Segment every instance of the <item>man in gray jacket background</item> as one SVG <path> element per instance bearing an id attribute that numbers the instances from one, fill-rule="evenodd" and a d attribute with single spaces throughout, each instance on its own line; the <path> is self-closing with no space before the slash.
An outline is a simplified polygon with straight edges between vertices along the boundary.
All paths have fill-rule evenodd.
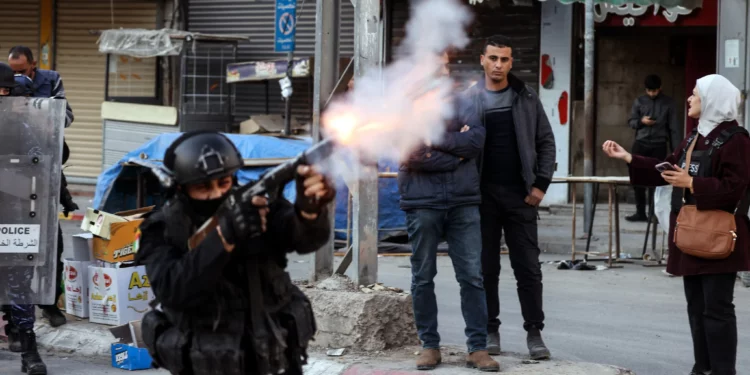
<path id="1" fill-rule="evenodd" d="M 660 77 L 652 74 L 646 77 L 644 83 L 646 93 L 635 99 L 628 122 L 630 127 L 635 130 L 635 140 L 632 150 L 632 154 L 663 159 L 677 147 L 683 138 L 681 128 L 678 123 L 674 102 L 672 98 L 662 93 L 661 89 L 662 85 Z M 634 187 L 637 212 L 625 219 L 629 221 L 647 221 L 646 205 L 647 201 L 646 188 L 640 187 Z M 649 197 L 648 202 L 652 201 L 653 189 L 649 189 Z"/>
<path id="2" fill-rule="evenodd" d="M 513 63 L 511 40 L 503 36 L 493 36 L 486 40 L 481 58 L 484 74 L 483 78 L 465 93 L 474 104 L 474 108 L 487 132 L 483 155 L 479 157 L 482 201 L 480 207 L 482 242 L 482 261 L 484 284 L 488 309 L 488 349 L 490 354 L 500 354 L 499 286 L 501 230 L 505 233 L 512 267 L 517 281 L 517 287 L 527 338 L 527 345 L 532 359 L 549 359 L 550 353 L 542 339 L 541 331 L 544 327 L 544 315 L 542 303 L 542 281 L 537 232 L 537 208 L 549 187 L 555 168 L 556 148 L 552 129 L 537 94 L 522 81 L 510 73 Z"/>

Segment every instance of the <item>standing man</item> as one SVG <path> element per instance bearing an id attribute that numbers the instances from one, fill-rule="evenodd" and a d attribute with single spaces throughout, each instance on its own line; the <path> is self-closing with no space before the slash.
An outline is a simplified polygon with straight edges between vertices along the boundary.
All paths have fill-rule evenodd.
<path id="1" fill-rule="evenodd" d="M 398 177 L 401 209 L 405 211 L 409 239 L 413 247 L 411 255 L 413 308 L 419 336 L 424 348 L 417 360 L 417 369 L 422 370 L 432 370 L 441 363 L 440 338 L 438 331 L 438 312 L 433 280 L 437 272 L 436 262 L 438 242 L 443 238 L 447 240 L 451 257 L 461 292 L 461 307 L 466 326 L 467 345 L 469 354 L 466 360 L 467 365 L 486 371 L 499 371 L 499 364 L 490 357 L 486 348 L 486 304 L 481 273 L 481 250 L 478 206 L 480 202 L 479 179 L 476 159 L 484 143 L 485 131 L 468 106 L 455 103 L 459 115 L 446 125 L 446 137 L 440 145 L 424 146 L 413 153 L 407 161 L 400 166 Z M 448 76 L 448 55 L 444 53 L 442 75 Z"/>
<path id="2" fill-rule="evenodd" d="M 510 262 L 515 275 L 527 339 L 527 343 L 532 359 L 548 359 L 550 354 L 542 339 L 541 332 L 544 327 L 542 296 L 543 291 L 537 232 L 537 208 L 550 184 L 555 167 L 556 147 L 551 127 L 536 92 L 510 72 L 513 65 L 513 50 L 510 38 L 494 35 L 486 40 L 480 60 L 484 70 L 484 77 L 465 93 L 471 98 L 487 132 L 483 155 L 480 160 L 482 203 L 480 207 L 483 255 L 482 260 L 484 283 L 488 308 L 488 348 L 491 354 L 500 354 L 499 286 L 501 229 L 505 234 L 510 254 Z"/>
<path id="3" fill-rule="evenodd" d="M 16 75 L 22 75 L 28 77 L 33 85 L 33 97 L 62 99 L 66 99 L 64 87 L 60 76 L 56 71 L 38 69 L 31 49 L 25 46 L 16 46 L 10 49 L 8 58 L 9 64 Z M 41 307 L 43 311 L 43 317 L 49 320 L 51 327 L 57 327 L 66 323 L 66 318 L 55 304 Z M 65 213 L 79 208 L 73 202 L 67 189 L 67 183 L 63 174 L 63 182 L 61 186 L 61 195 Z M 61 228 L 58 228 L 58 271 L 63 269 L 61 258 L 63 250 L 63 241 Z M 62 273 L 57 271 L 55 302 L 62 294 Z M 69 103 L 67 105 L 65 127 L 69 127 L 75 118 Z M 63 163 L 67 160 L 68 152 L 65 152 Z M 68 150 L 67 144 L 64 149 Z"/>
<path id="4" fill-rule="evenodd" d="M 663 94 L 661 90 L 662 83 L 660 77 L 652 74 L 645 77 L 645 94 L 635 99 L 631 110 L 631 114 L 628 122 L 630 127 L 635 130 L 635 140 L 631 154 L 660 159 L 665 159 L 668 153 L 673 152 L 683 138 L 678 121 L 673 99 Z M 626 220 L 635 222 L 649 220 L 646 211 L 646 188 L 640 187 L 634 187 L 635 197 L 637 210 L 635 214 L 627 217 Z M 648 202 L 653 202 L 654 189 L 649 189 L 649 195 Z"/>

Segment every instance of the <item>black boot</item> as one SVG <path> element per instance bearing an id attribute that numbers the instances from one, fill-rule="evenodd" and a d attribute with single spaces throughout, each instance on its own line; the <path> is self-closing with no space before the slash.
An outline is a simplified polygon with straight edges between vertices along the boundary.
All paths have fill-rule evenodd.
<path id="1" fill-rule="evenodd" d="M 13 325 L 9 323 L 9 324 L 5 326 L 5 333 L 8 339 L 9 350 L 14 353 L 18 353 L 22 352 L 22 346 L 19 337 L 19 333 L 17 328 Z"/>
<path id="2" fill-rule="evenodd" d="M 36 340 L 36 336 L 33 330 L 20 331 L 20 337 L 23 351 L 22 352 L 22 367 L 21 371 L 30 375 L 47 375 L 47 369 L 38 352 Z"/>
<path id="3" fill-rule="evenodd" d="M 638 212 L 630 216 L 625 217 L 626 220 L 630 222 L 644 222 L 648 221 L 648 218 L 646 214 L 642 212 Z"/>
<path id="4" fill-rule="evenodd" d="M 4 329 L 6 337 L 8 337 L 9 350 L 12 352 L 19 353 L 22 351 L 21 346 L 18 335 L 18 331 L 17 327 L 13 323 L 11 317 L 11 311 L 10 306 L 4 305 L 2 307 L 3 319 L 6 323 Z"/>
<path id="5" fill-rule="evenodd" d="M 500 336 L 499 332 L 497 333 L 489 333 L 487 337 L 487 350 L 490 355 L 500 355 L 501 353 Z"/>
<path id="6" fill-rule="evenodd" d="M 539 360 L 548 359 L 551 357 L 551 353 L 544 343 L 542 338 L 541 331 L 535 328 L 531 328 L 527 333 L 527 345 L 529 350 L 530 356 L 532 360 Z"/>
<path id="7" fill-rule="evenodd" d="M 49 320 L 51 327 L 55 328 L 65 324 L 67 322 L 66 318 L 61 311 L 57 307 L 53 305 L 54 306 L 43 306 L 41 307 L 43 311 L 42 316 Z"/>

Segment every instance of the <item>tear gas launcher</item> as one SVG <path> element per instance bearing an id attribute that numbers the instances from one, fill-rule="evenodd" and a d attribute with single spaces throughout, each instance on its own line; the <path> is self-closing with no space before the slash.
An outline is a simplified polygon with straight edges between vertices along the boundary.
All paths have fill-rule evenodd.
<path id="1" fill-rule="evenodd" d="M 205 222 L 189 240 L 189 249 L 195 249 L 210 234 L 215 231 L 221 214 L 235 205 L 250 205 L 254 196 L 263 196 L 267 197 L 269 204 L 282 197 L 283 190 L 286 184 L 295 180 L 298 166 L 303 165 L 313 165 L 327 159 L 335 151 L 333 140 L 327 139 L 314 145 L 293 159 L 287 161 L 267 171 L 255 182 L 246 184 L 232 191 L 223 202 L 215 215 Z"/>

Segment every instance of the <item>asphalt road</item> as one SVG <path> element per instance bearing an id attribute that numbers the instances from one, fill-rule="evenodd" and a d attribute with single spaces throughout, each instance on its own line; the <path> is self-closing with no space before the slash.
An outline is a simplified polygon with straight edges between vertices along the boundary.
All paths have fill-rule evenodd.
<path id="1" fill-rule="evenodd" d="M 599 271 L 563 271 L 545 263 L 544 267 L 544 299 L 546 319 L 545 340 L 554 357 L 566 360 L 610 364 L 630 369 L 641 375 L 672 375 L 689 373 L 693 364 L 691 340 L 687 318 L 682 279 L 668 277 L 661 273 L 663 268 L 648 268 L 628 263 L 624 268 Z M 438 293 L 439 329 L 444 345 L 463 345 L 465 341 L 463 320 L 459 302 L 459 289 L 449 257 L 438 257 L 438 272 L 435 289 Z M 501 343 L 504 351 L 527 353 L 523 323 L 513 275 L 507 257 L 503 257 L 503 270 L 501 274 Z M 750 374 L 750 288 L 745 288 L 738 280 L 735 291 L 735 301 L 739 331 L 738 374 Z M 379 280 L 388 285 L 408 290 L 410 286 L 410 271 L 408 257 L 380 257 L 378 268 Z M 297 257 L 290 264 L 293 277 L 302 278 L 308 274 L 309 259 Z M 558 260 L 560 256 L 544 255 L 543 261 Z"/>
<path id="2" fill-rule="evenodd" d="M 692 366 L 692 350 L 681 278 L 671 278 L 662 274 L 662 268 L 647 268 L 629 263 L 625 268 L 602 271 L 560 271 L 549 265 L 544 265 L 545 287 L 544 299 L 546 318 L 545 339 L 555 357 L 568 360 L 611 364 L 631 369 L 640 375 L 660 375 L 687 374 Z M 463 320 L 459 304 L 459 290 L 449 257 L 439 257 L 437 281 L 440 332 L 445 345 L 461 345 L 465 342 Z M 503 256 L 503 271 L 501 275 L 501 292 L 502 346 L 505 351 L 527 353 L 519 303 L 515 290 L 515 283 L 507 258 Z M 750 374 L 750 289 L 743 287 L 738 281 L 735 291 L 739 332 L 738 374 Z M 390 286 L 409 289 L 411 278 L 408 257 L 379 257 L 379 280 Z M 51 366 L 58 366 L 61 372 L 50 372 L 54 374 L 105 374 L 117 372 L 104 362 L 100 368 L 95 364 L 80 373 L 76 360 L 57 359 L 51 361 Z M 310 258 L 295 256 L 290 263 L 290 272 L 294 278 L 303 279 L 309 274 Z M 69 235 L 80 232 L 79 222 L 62 221 L 66 243 L 70 242 Z M 0 369 L 15 368 L 6 366 L 8 354 L 0 352 Z M 560 255 L 543 255 L 543 261 L 562 259 Z"/>

